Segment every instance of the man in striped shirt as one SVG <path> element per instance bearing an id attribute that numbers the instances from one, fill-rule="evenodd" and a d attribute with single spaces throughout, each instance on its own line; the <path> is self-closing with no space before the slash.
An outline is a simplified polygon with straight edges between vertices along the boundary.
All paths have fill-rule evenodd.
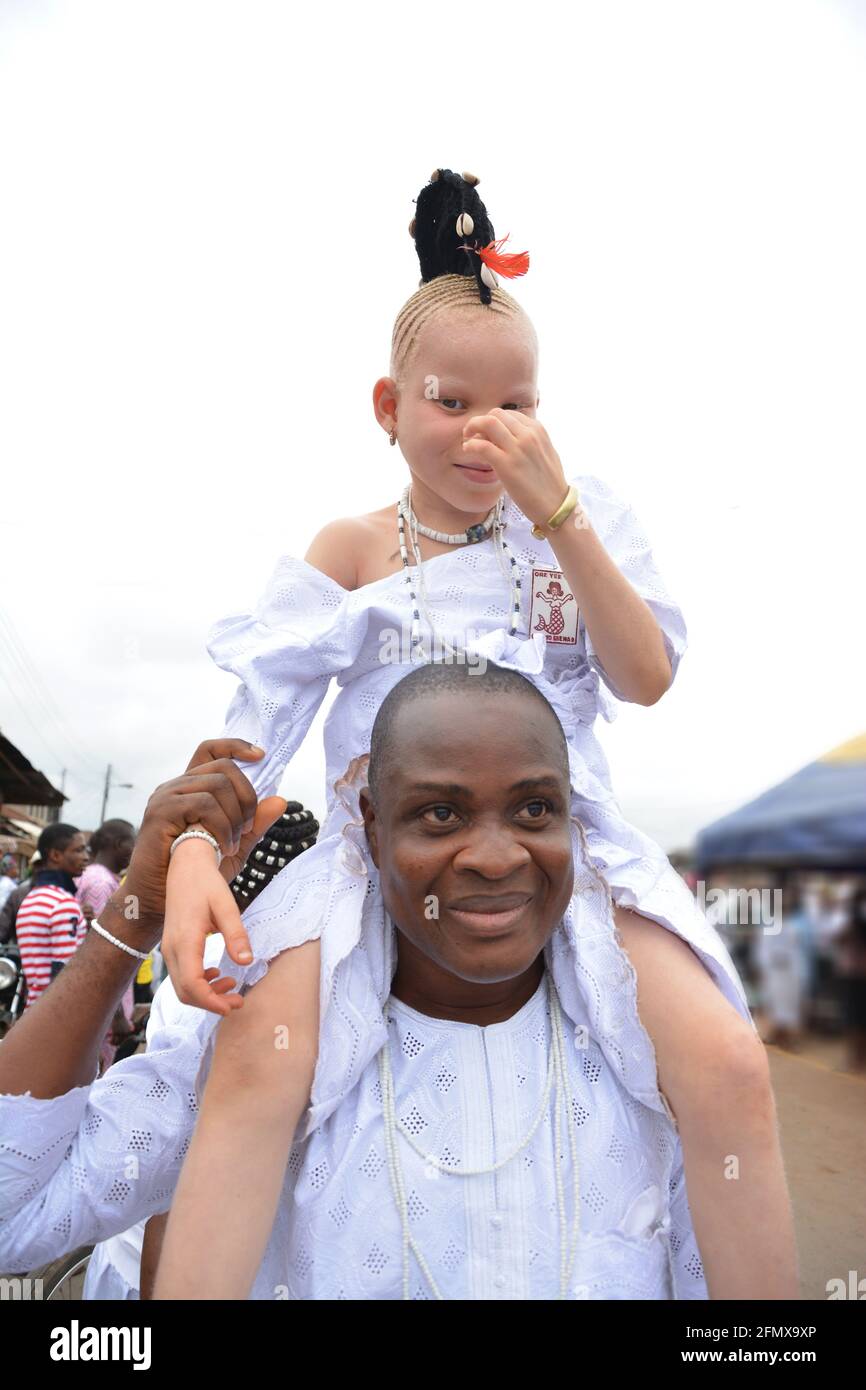
<path id="1" fill-rule="evenodd" d="M 86 934 L 87 924 L 77 899 L 75 877 L 82 872 L 88 855 L 83 833 L 72 825 L 58 823 L 47 826 L 40 836 L 38 844 L 42 867 L 34 873 L 34 885 L 21 904 L 16 921 L 16 934 L 27 984 L 26 1012 L 41 995 L 54 977 L 75 951 Z"/>

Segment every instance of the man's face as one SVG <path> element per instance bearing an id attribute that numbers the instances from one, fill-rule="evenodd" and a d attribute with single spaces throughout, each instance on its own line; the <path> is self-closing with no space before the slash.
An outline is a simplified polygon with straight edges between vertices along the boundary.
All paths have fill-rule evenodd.
<path id="1" fill-rule="evenodd" d="M 573 885 L 569 782 L 555 714 L 530 696 L 479 692 L 477 699 L 467 692 L 439 692 L 408 703 L 395 717 L 383 806 L 374 809 L 366 795 L 361 800 L 372 856 L 379 870 L 385 906 L 399 929 L 430 962 L 462 980 L 485 984 L 512 979 L 526 971 L 539 954 L 567 908 Z"/>
<path id="2" fill-rule="evenodd" d="M 83 833 L 78 831 L 63 850 L 51 850 L 47 867 L 63 870 L 76 878 L 82 872 L 88 858 L 88 851 Z"/>

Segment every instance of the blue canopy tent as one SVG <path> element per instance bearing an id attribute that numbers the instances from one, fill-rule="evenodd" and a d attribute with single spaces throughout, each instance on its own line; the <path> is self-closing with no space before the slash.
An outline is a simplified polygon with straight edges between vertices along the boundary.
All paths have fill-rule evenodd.
<path id="1" fill-rule="evenodd" d="M 858 871 L 866 870 L 866 732 L 824 755 L 743 807 L 708 826 L 696 838 L 696 859 L 699 873 L 727 865 L 759 864 L 771 867 L 844 869 Z"/>

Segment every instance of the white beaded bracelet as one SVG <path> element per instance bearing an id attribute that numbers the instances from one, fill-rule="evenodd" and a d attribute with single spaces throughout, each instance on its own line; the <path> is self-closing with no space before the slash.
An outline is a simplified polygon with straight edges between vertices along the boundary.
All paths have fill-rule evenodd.
<path id="1" fill-rule="evenodd" d="M 148 960 L 150 953 L 145 953 L 138 951 L 119 940 L 102 927 L 95 917 L 91 922 L 90 927 L 105 939 L 112 943 L 127 953 L 143 961 Z"/>
<path id="2" fill-rule="evenodd" d="M 215 837 L 205 830 L 197 829 L 189 829 L 176 837 L 171 846 L 169 853 L 171 857 L 179 844 L 185 840 L 191 838 L 200 838 L 205 840 L 213 847 L 216 852 L 217 858 L 217 868 L 221 864 L 223 856 L 219 845 Z"/>

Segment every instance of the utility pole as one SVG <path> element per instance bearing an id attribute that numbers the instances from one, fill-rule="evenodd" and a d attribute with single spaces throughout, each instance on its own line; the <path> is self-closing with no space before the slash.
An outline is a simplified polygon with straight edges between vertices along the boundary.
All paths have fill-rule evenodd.
<path id="1" fill-rule="evenodd" d="M 132 789 L 135 784 L 123 783 L 112 783 L 111 779 L 112 765 L 109 763 L 107 767 L 104 788 L 100 821 L 100 825 L 105 821 L 108 798 L 111 786 L 127 789 Z"/>

